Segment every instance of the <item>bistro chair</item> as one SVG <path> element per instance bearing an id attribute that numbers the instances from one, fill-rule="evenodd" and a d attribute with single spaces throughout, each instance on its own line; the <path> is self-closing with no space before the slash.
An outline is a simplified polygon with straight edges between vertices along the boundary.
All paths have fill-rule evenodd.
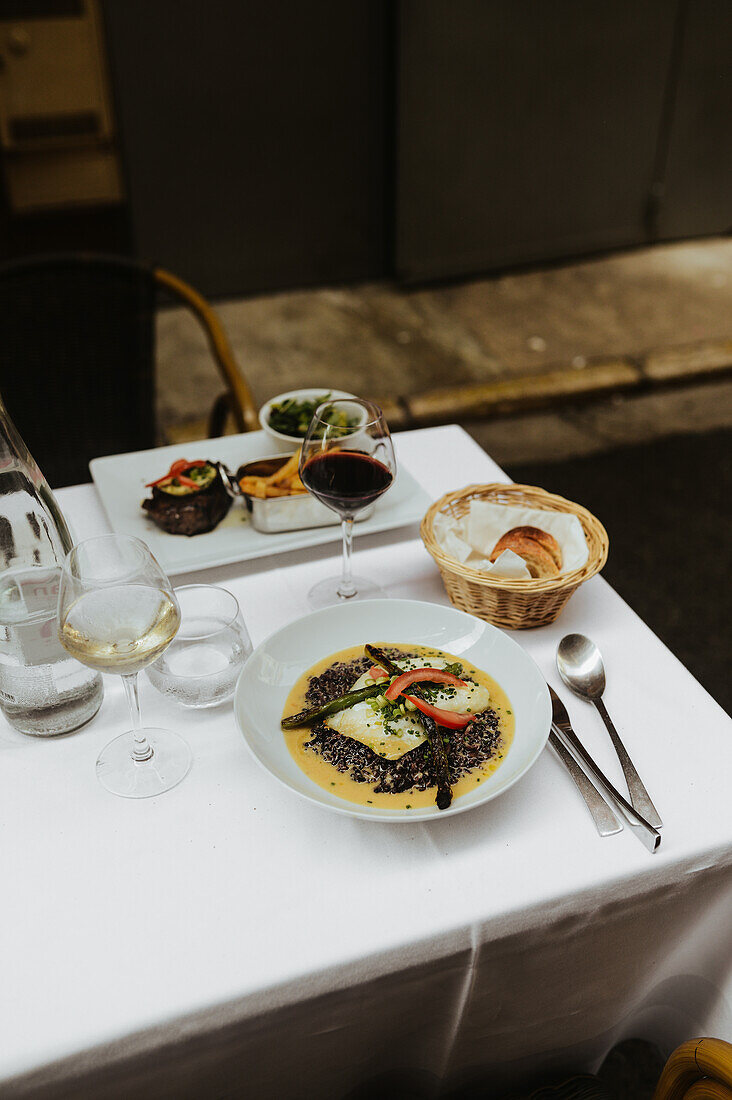
<path id="1" fill-rule="evenodd" d="M 732 1100 L 732 1044 L 723 1040 L 712 1038 L 695 1038 L 682 1043 L 669 1057 L 654 1093 L 653 1100 Z"/>
<path id="2" fill-rule="evenodd" d="M 88 462 L 93 457 L 153 447 L 156 443 L 155 400 L 155 313 L 162 299 L 184 304 L 200 323 L 226 388 L 213 402 L 209 419 L 210 436 L 221 435 L 228 413 L 240 432 L 258 428 L 257 410 L 249 387 L 236 362 L 220 320 L 204 297 L 185 281 L 163 269 L 121 257 L 87 254 L 58 254 L 0 264 L 0 394 L 21 435 L 49 481 L 57 486 L 88 480 Z"/>
<path id="3" fill-rule="evenodd" d="M 618 1100 L 619 1095 L 650 1096 L 649 1072 L 657 1081 L 651 1100 L 732 1100 L 732 1043 L 714 1038 L 695 1038 L 685 1042 L 675 1049 L 664 1064 L 659 1051 L 652 1044 L 639 1040 L 624 1040 L 610 1052 L 597 1075 L 579 1074 L 558 1083 L 541 1087 L 528 1094 L 512 1095 L 506 1100 Z"/>

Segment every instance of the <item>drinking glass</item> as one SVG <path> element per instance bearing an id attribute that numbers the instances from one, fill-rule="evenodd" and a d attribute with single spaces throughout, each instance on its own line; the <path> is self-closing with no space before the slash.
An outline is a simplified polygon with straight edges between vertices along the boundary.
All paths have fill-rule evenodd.
<path id="1" fill-rule="evenodd" d="M 137 679 L 139 671 L 151 663 L 165 650 L 175 636 L 180 623 L 180 610 L 170 582 L 145 544 L 132 536 L 105 535 L 80 542 L 67 555 L 61 575 L 58 610 L 59 638 L 63 647 L 76 659 L 96 670 L 121 674 L 130 710 L 132 731 L 114 738 L 102 751 L 96 763 L 97 776 L 104 787 L 119 796 L 134 798 L 150 797 L 171 789 L 185 777 L 191 765 L 191 753 L 187 743 L 176 734 L 159 728 L 142 728 Z"/>
<path id="2" fill-rule="evenodd" d="M 321 608 L 349 600 L 373 598 L 386 595 L 376 583 L 351 574 L 353 524 L 355 515 L 385 493 L 393 482 L 396 472 L 396 460 L 388 427 L 380 408 L 369 400 L 344 398 L 326 401 L 318 407 L 310 423 L 301 451 L 300 476 L 308 492 L 341 516 L 343 540 L 342 573 L 340 578 L 327 579 L 312 587 L 308 598 L 312 608 Z"/>
<path id="3" fill-rule="evenodd" d="M 226 589 L 214 585 L 193 584 L 176 588 L 175 593 L 181 612 L 181 625 L 173 644 L 147 668 L 148 679 L 160 693 L 184 706 L 202 708 L 217 706 L 231 698 L 244 662 L 253 649 L 235 597 Z"/>

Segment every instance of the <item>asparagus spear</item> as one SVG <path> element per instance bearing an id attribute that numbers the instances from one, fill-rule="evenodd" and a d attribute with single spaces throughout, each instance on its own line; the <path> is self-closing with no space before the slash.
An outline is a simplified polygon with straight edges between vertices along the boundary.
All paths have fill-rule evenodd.
<path id="1" fill-rule="evenodd" d="M 434 760 L 437 777 L 437 788 L 436 803 L 439 809 L 445 809 L 449 807 L 452 801 L 452 793 L 450 782 L 447 755 L 440 730 L 433 719 L 417 711 L 414 716 L 419 719 L 427 735 Z M 382 650 L 375 646 L 367 644 L 365 648 L 367 654 L 391 676 L 400 675 L 402 671 Z M 416 685 L 411 685 L 410 692 L 416 696 L 423 698 L 421 689 Z"/>
<path id="2" fill-rule="evenodd" d="M 357 690 L 351 691 L 320 706 L 305 710 L 281 720 L 281 726 L 284 731 L 313 724 L 322 719 L 337 712 L 355 705 L 384 691 L 388 685 L 388 681 L 384 680 Z"/>

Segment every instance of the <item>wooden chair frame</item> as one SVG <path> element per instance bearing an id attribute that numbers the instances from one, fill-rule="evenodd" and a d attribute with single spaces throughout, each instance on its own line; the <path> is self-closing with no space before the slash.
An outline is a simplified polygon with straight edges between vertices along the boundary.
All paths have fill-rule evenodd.
<path id="1" fill-rule="evenodd" d="M 224 429 L 227 413 L 231 412 L 238 430 L 242 432 L 257 430 L 259 426 L 257 407 L 250 389 L 238 366 L 227 337 L 218 316 L 203 296 L 183 280 L 165 269 L 156 267 L 153 272 L 156 282 L 189 308 L 198 320 L 207 338 L 210 349 L 228 389 L 216 399 L 209 418 L 209 433 L 212 438 L 221 435 Z"/>
<path id="2" fill-rule="evenodd" d="M 669 1057 L 653 1096 L 653 1100 L 732 1100 L 732 1044 L 722 1040 L 711 1038 L 695 1038 L 681 1044 Z"/>

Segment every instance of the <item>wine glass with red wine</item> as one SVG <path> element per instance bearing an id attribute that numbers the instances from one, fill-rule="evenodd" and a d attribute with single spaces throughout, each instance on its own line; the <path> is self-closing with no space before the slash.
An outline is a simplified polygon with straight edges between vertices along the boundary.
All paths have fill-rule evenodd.
<path id="1" fill-rule="evenodd" d="M 342 575 L 319 583 L 308 593 L 311 607 L 321 608 L 349 600 L 372 598 L 386 594 L 373 582 L 351 575 L 352 534 L 355 515 L 372 504 L 390 488 L 396 474 L 396 460 L 389 430 L 380 408 L 370 401 L 354 398 L 326 401 L 318 407 L 310 423 L 302 448 L 300 463 L 300 477 L 311 494 L 341 517 L 343 540 L 343 558 Z"/>

